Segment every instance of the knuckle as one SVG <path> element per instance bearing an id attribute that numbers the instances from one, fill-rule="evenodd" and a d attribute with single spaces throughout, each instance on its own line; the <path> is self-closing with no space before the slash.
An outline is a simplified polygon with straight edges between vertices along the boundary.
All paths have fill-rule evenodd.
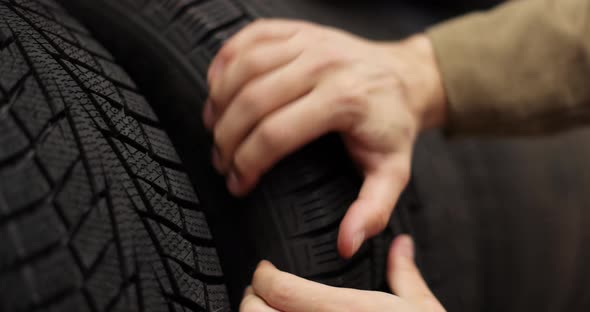
<path id="1" fill-rule="evenodd" d="M 255 271 L 252 278 L 252 286 L 255 290 L 255 293 L 258 285 L 264 285 L 266 282 L 264 272 L 259 266 Z"/>
<path id="2" fill-rule="evenodd" d="M 256 74 L 262 72 L 266 68 L 267 60 L 259 55 L 256 50 L 245 54 L 241 58 L 239 66 L 243 67 L 246 72 L 254 73 Z"/>
<path id="3" fill-rule="evenodd" d="M 224 156 L 225 148 L 225 138 L 224 133 L 221 127 L 219 126 L 220 125 L 216 126 L 213 132 L 213 139 L 219 151 L 222 155 L 220 156 Z"/>
<path id="4" fill-rule="evenodd" d="M 235 48 L 236 42 L 236 38 L 234 37 L 229 39 L 223 44 L 223 45 L 217 53 L 216 58 L 218 60 L 226 64 L 232 59 L 235 54 L 236 56 L 236 46 Z"/>
<path id="5" fill-rule="evenodd" d="M 250 115 L 257 115 L 262 112 L 265 106 L 267 105 L 267 101 L 265 97 L 259 96 L 264 93 L 260 91 L 258 86 L 254 85 L 249 85 L 244 88 L 236 102 L 242 105 L 242 109 L 243 113 Z"/>
<path id="6" fill-rule="evenodd" d="M 350 74 L 337 78 L 335 85 L 335 89 L 339 91 L 337 98 L 336 96 L 337 101 L 343 104 L 350 105 L 358 106 L 366 104 L 369 92 L 369 91 L 364 82 L 360 79 L 351 74 Z"/>
<path id="7" fill-rule="evenodd" d="M 347 124 L 355 124 L 366 116 L 369 108 L 369 103 L 368 92 L 365 92 L 363 88 L 351 82 L 345 81 L 347 82 L 341 82 L 338 87 L 334 90 L 334 98 L 332 102 L 335 112 L 335 118 Z"/>
<path id="8" fill-rule="evenodd" d="M 228 40 L 222 47 L 217 54 L 217 58 L 225 62 L 227 60 L 234 54 L 233 51 L 235 50 L 233 40 Z"/>
<path id="9" fill-rule="evenodd" d="M 253 166 L 248 165 L 249 162 L 247 157 L 245 156 L 243 152 L 239 151 L 238 151 L 234 157 L 233 160 L 233 170 L 237 172 L 238 173 L 242 181 L 247 181 L 251 180 L 251 176 L 253 175 L 252 169 L 253 171 Z"/>
<path id="10" fill-rule="evenodd" d="M 222 95 L 217 86 L 213 86 L 210 90 L 209 94 L 209 98 L 210 98 L 213 111 L 215 113 L 219 111 L 218 104 L 222 99 Z"/>
<path id="11" fill-rule="evenodd" d="M 305 51 L 308 55 L 306 55 L 312 63 L 311 67 L 310 65 L 309 75 L 314 76 L 318 76 L 334 68 L 336 68 L 342 64 L 340 58 L 335 55 L 328 50 L 323 49 L 319 48 Z"/>
<path id="12" fill-rule="evenodd" d="M 258 132 L 258 139 L 263 147 L 266 149 L 273 149 L 278 147 L 279 142 L 281 142 L 283 137 L 284 137 L 283 133 L 280 128 L 275 127 L 273 124 L 267 122 L 262 124 Z"/>

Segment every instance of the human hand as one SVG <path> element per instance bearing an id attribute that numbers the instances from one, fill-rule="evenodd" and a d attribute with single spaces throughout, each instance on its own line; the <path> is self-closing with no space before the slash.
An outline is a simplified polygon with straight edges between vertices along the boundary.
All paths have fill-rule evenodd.
<path id="1" fill-rule="evenodd" d="M 228 188 L 236 196 L 244 195 L 256 185 L 262 175 L 283 157 L 315 139 L 330 132 L 339 132 L 350 154 L 364 173 L 364 183 L 357 200 L 351 206 L 341 224 L 338 242 L 339 252 L 345 257 L 353 256 L 365 240 L 379 233 L 386 227 L 392 211 L 410 176 L 410 160 L 415 139 L 419 130 L 440 125 L 445 118 L 444 93 L 429 39 L 422 34 L 398 43 L 375 43 L 338 30 L 303 22 L 279 20 L 264 20 L 253 23 L 227 42 L 216 57 L 209 71 L 210 99 L 204 110 L 204 120 L 207 127 L 213 131 L 216 146 L 213 153 L 214 166 L 222 173 L 227 175 Z"/>
<path id="2" fill-rule="evenodd" d="M 303 279 L 287 273 L 281 272 L 268 262 L 262 262 L 258 267 L 254 275 L 252 286 L 247 289 L 240 307 L 240 312 L 259 312 L 268 311 L 301 312 L 314 311 L 318 312 L 341 311 L 369 312 L 380 311 L 413 312 L 423 311 L 434 312 L 441 312 L 445 310 L 429 289 L 414 263 L 413 256 L 414 252 L 412 240 L 407 236 L 401 236 L 396 239 L 391 248 L 388 263 L 388 283 L 396 295 L 373 291 L 364 291 L 331 287 Z"/>

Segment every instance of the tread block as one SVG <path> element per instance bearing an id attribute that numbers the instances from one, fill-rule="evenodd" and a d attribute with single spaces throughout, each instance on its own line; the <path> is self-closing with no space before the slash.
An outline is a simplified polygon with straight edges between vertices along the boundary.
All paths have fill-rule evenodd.
<path id="1" fill-rule="evenodd" d="M 219 260 L 214 248 L 198 247 L 202 255 L 197 255 L 196 241 L 210 247 L 211 234 L 202 213 L 191 210 L 199 202 L 168 136 L 159 127 L 158 119 L 143 97 L 135 91 L 136 86 L 120 67 L 113 63 L 112 56 L 89 36 L 88 32 L 52 0 L 0 0 L 0 112 L 10 119 L 0 120 L 0 132 L 12 134 L 2 136 L 0 150 L 0 234 L 7 242 L 0 247 L 15 257 L 1 257 L 0 268 L 17 265 L 23 269 L 10 284 L 19 289 L 6 300 L 7 291 L 0 295 L 0 310 L 4 311 L 7 305 L 20 305 L 19 310 L 41 309 L 48 310 L 135 311 L 143 307 L 149 310 L 168 310 L 174 300 L 186 310 L 208 310 L 210 306 L 223 307 L 229 299 L 222 285 L 209 289 L 200 279 L 207 273 L 206 283 L 222 284 Z M 189 216 L 191 227 L 184 225 L 185 212 Z M 13 152 L 31 146 L 31 153 Z M 7 282 L 4 271 L 0 276 L 1 283 Z M 7 162 L 1 161 L 7 154 L 13 155 Z M 26 207 L 26 213 L 14 213 Z"/>
<path id="2" fill-rule="evenodd" d="M 222 270 L 220 266 L 217 252 L 214 248 L 204 247 L 200 247 L 195 247 L 198 260 L 198 264 L 199 270 L 202 274 L 210 276 L 222 276 Z"/>
<path id="3" fill-rule="evenodd" d="M 120 83 L 128 88 L 136 89 L 137 88 L 135 84 L 131 79 L 120 66 L 108 60 L 100 58 L 97 60 L 104 73 L 106 77 Z"/>
<path id="4" fill-rule="evenodd" d="M 159 29 L 165 29 L 169 21 L 172 17 L 172 13 L 164 9 L 159 5 L 150 5 L 153 4 L 146 0 L 145 5 L 142 5 L 142 10 L 143 14 L 147 17 L 147 21 L 154 26 Z"/>
<path id="5" fill-rule="evenodd" d="M 153 257 L 152 261 L 148 262 L 152 265 L 152 271 L 154 274 L 155 279 L 158 285 L 158 288 L 160 288 L 161 292 L 170 294 L 174 293 L 173 286 L 172 286 L 170 277 L 166 268 L 165 268 L 163 263 L 169 263 L 164 261 L 164 262 L 160 260 L 160 258 Z"/>
<path id="6" fill-rule="evenodd" d="M 168 260 L 167 262 L 172 272 L 175 281 L 177 286 L 181 291 L 180 295 L 185 298 L 199 305 L 202 309 L 207 310 L 205 298 L 205 287 L 203 283 L 187 274 L 178 264 L 172 261 Z"/>
<path id="7" fill-rule="evenodd" d="M 199 204 L 199 201 L 195 193 L 192 185 L 187 174 L 183 172 L 168 168 L 163 167 L 168 183 L 169 181 L 170 186 L 170 192 L 171 196 L 177 199 L 191 203 L 195 204 Z"/>
<path id="8" fill-rule="evenodd" d="M 117 122 L 126 117 L 121 107 L 112 104 L 106 99 L 99 95 L 95 94 L 91 94 L 92 103 L 95 103 L 91 110 L 87 110 L 90 116 L 89 116 L 97 126 L 100 129 L 109 132 L 119 131 L 116 127 Z"/>
<path id="9" fill-rule="evenodd" d="M 85 34 L 77 33 L 72 34 L 76 39 L 76 40 L 80 45 L 80 47 L 86 50 L 93 55 L 95 55 L 108 60 L 113 60 L 114 58 L 110 52 L 109 52 L 101 45 L 94 39 Z"/>
<path id="10" fill-rule="evenodd" d="M 96 270 L 92 274 L 86 284 L 87 289 L 93 294 L 93 299 L 96 304 L 99 311 L 106 311 L 106 308 L 111 301 L 122 291 L 121 287 L 125 281 L 123 275 L 119 261 L 118 262 L 119 257 L 114 244 L 110 244 L 100 264 L 96 266 Z"/>
<path id="11" fill-rule="evenodd" d="M 78 46 L 66 41 L 62 38 L 51 33 L 44 34 L 49 38 L 52 43 L 58 47 L 62 55 L 66 55 L 70 58 L 75 59 L 75 60 L 93 68 L 95 71 L 100 72 L 101 68 L 94 58 L 87 50 L 83 49 Z"/>
<path id="12" fill-rule="evenodd" d="M 43 175 L 32 159 L 29 158 L 9 167 L 0 168 L 0 181 L 9 181 L 9 183 L 0 183 L 0 192 L 8 204 L 7 206 L 8 210 L 3 213 L 13 213 L 35 202 L 40 200 L 48 194 L 50 190 L 49 184 L 45 179 Z M 22 185 L 28 185 L 24 189 Z"/>
<path id="13" fill-rule="evenodd" d="M 209 65 L 219 49 L 221 48 L 222 44 L 232 36 L 245 27 L 251 21 L 247 19 L 243 19 L 236 22 L 229 27 L 213 33 L 212 37 L 208 38 L 206 42 L 198 47 L 195 48 L 188 56 L 188 58 L 195 68 L 205 77 L 209 66 Z"/>
<path id="14" fill-rule="evenodd" d="M 126 108 L 133 113 L 144 118 L 153 122 L 154 123 L 158 123 L 158 120 L 155 114 L 149 105 L 144 97 L 134 92 L 124 89 L 120 89 L 126 104 Z"/>
<path id="15" fill-rule="evenodd" d="M 83 284 L 83 280 L 81 272 L 77 269 L 77 265 L 68 251 L 65 248 L 46 257 L 42 261 L 38 261 L 32 265 L 35 287 L 39 296 L 40 300 L 45 301 L 61 293 L 77 289 Z"/>
<path id="16" fill-rule="evenodd" d="M 90 268 L 104 251 L 112 245 L 112 240 L 114 239 L 112 226 L 110 222 L 106 201 L 103 199 L 96 204 L 85 218 L 80 226 L 80 228 L 72 239 L 71 244 L 77 252 L 86 270 Z"/>
<path id="17" fill-rule="evenodd" d="M 14 0 L 13 2 L 18 5 L 29 10 L 41 15 L 46 16 L 51 16 L 51 14 L 45 2 L 43 5 L 40 1 L 28 0 Z"/>
<path id="18" fill-rule="evenodd" d="M 151 147 L 154 154 L 161 158 L 180 165 L 181 161 L 168 136 L 164 131 L 150 126 L 148 125 L 144 125 L 143 128 L 148 138 Z"/>
<path id="19" fill-rule="evenodd" d="M 29 143 L 28 139 L 19 126 L 9 114 L 0 112 L 0 162 L 9 158 L 26 149 Z"/>
<path id="20" fill-rule="evenodd" d="M 189 40 L 191 47 L 194 47 L 213 31 L 223 26 L 233 22 L 243 17 L 244 15 L 243 11 L 230 1 L 226 0 L 218 0 L 216 1 L 207 1 L 191 7 L 186 10 L 186 12 L 177 22 L 184 24 L 185 27 L 192 30 L 191 34 L 191 38 L 184 38 Z"/>
<path id="21" fill-rule="evenodd" d="M 111 132 L 115 131 L 119 135 L 123 136 L 134 143 L 141 145 L 144 149 L 148 150 L 148 144 L 144 134 L 141 130 L 139 122 L 132 117 L 127 115 L 122 106 L 117 106 L 98 95 L 93 94 L 92 96 L 94 103 L 97 103 L 97 108 L 100 114 L 91 116 L 99 126 L 102 129 Z"/>
<path id="22" fill-rule="evenodd" d="M 87 68 L 81 66 L 70 62 L 66 60 L 61 60 L 67 67 L 67 68 L 73 72 L 74 76 L 78 77 L 78 78 L 86 89 L 90 90 L 123 106 L 123 104 L 116 87 L 108 80 L 100 74 L 92 71 Z"/>
<path id="23" fill-rule="evenodd" d="M 169 221 L 180 229 L 184 229 L 184 222 L 182 217 L 180 213 L 180 209 L 177 204 L 171 201 L 167 198 L 159 194 L 155 191 L 153 187 L 142 181 L 140 181 L 142 188 L 147 199 L 149 203 L 150 208 L 150 212 L 159 217 L 161 217 Z"/>
<path id="24" fill-rule="evenodd" d="M 192 244 L 181 236 L 180 234 L 166 226 L 162 225 L 150 220 L 150 224 L 152 229 L 156 235 L 159 243 L 164 252 L 164 254 L 191 267 L 195 267 L 195 256 L 192 248 Z"/>
<path id="25" fill-rule="evenodd" d="M 37 81 L 34 79 L 27 79 L 24 85 L 21 96 L 17 97 L 12 107 L 14 113 L 20 120 L 25 121 L 24 126 L 27 132 L 34 138 L 39 137 L 44 127 L 49 124 L 50 120 L 54 115 L 50 107 L 46 101 Z"/>
<path id="26" fill-rule="evenodd" d="M 282 224 L 284 225 L 287 235 L 294 236 L 304 235 L 337 223 L 342 219 L 348 209 L 350 204 L 354 201 L 355 192 L 348 192 L 343 194 L 343 190 L 347 189 L 342 180 L 335 180 L 335 183 L 327 185 L 312 191 L 296 191 L 291 194 L 284 196 L 282 201 L 286 206 L 283 211 L 287 212 L 280 214 Z"/>
<path id="27" fill-rule="evenodd" d="M 183 209 L 182 212 L 184 216 L 186 225 L 186 229 L 189 234 L 196 237 L 206 239 L 212 239 L 211 233 L 207 225 L 205 216 L 203 212 L 198 211 L 190 209 Z"/>
<path id="28" fill-rule="evenodd" d="M 75 144 L 73 135 L 67 121 L 62 120 L 57 124 L 51 125 L 51 130 L 43 140 L 42 142 L 38 143 L 37 154 L 39 161 L 43 164 L 45 169 L 49 174 L 51 178 L 54 182 L 59 181 L 66 178 L 67 171 L 71 168 L 80 156 L 79 150 Z"/>
<path id="29" fill-rule="evenodd" d="M 209 307 L 210 311 L 227 312 L 231 311 L 230 307 L 227 303 L 229 302 L 229 297 L 227 291 L 226 285 L 207 285 L 207 292 L 209 303 Z"/>
<path id="30" fill-rule="evenodd" d="M 123 156 L 132 173 L 141 179 L 149 183 L 151 183 L 157 186 L 163 191 L 168 191 L 168 187 L 164 176 L 164 172 L 160 164 L 154 161 L 148 154 L 122 142 L 114 140 L 118 150 Z"/>
<path id="31" fill-rule="evenodd" d="M 350 262 L 340 257 L 337 248 L 337 243 L 338 228 L 336 227 L 326 233 L 309 237 L 301 238 L 292 243 L 293 249 L 293 253 L 298 256 L 299 262 L 296 264 L 301 275 L 308 277 L 313 276 L 327 272 L 331 272 L 343 270 Z M 358 255 L 363 255 L 367 250 L 366 244 L 359 250 Z"/>
<path id="32" fill-rule="evenodd" d="M 78 162 L 72 170 L 71 177 L 65 181 L 60 192 L 56 196 L 55 202 L 61 210 L 68 224 L 68 227 L 78 224 L 81 220 L 82 216 L 92 208 L 93 193 L 88 179 L 86 171 L 82 162 Z"/>
<path id="33" fill-rule="evenodd" d="M 13 44 L 4 49 L 0 50 L 0 74 L 0 90 L 9 94 L 14 91 L 15 87 L 30 71 L 28 64 L 16 46 Z M 11 97 L 19 95 L 17 94 L 13 94 L 11 95 L 5 95 L 4 99 L 0 98 L 0 103 L 9 101 Z"/>
<path id="34" fill-rule="evenodd" d="M 226 27 L 214 33 L 207 41 L 204 45 L 211 51 L 215 54 L 219 51 L 223 44 L 225 42 L 251 22 L 248 18 L 243 20 L 239 20 L 237 21 L 229 27 Z"/>
<path id="35" fill-rule="evenodd" d="M 66 231 L 61 222 L 57 216 L 49 205 L 37 209 L 31 214 L 21 217 L 14 221 L 17 231 L 16 241 L 18 242 L 19 250 L 19 257 L 23 259 L 41 251 L 54 244 L 60 243 L 66 236 Z"/>
<path id="36" fill-rule="evenodd" d="M 74 41 L 74 38 L 68 30 L 62 25 L 56 23 L 56 21 L 49 18 L 47 16 L 31 10 L 32 9 L 28 8 L 26 10 L 19 7 L 13 7 L 14 11 L 15 11 L 26 20 L 31 24 L 38 28 L 39 28 L 46 32 L 49 32 L 67 39 L 67 40 Z"/>

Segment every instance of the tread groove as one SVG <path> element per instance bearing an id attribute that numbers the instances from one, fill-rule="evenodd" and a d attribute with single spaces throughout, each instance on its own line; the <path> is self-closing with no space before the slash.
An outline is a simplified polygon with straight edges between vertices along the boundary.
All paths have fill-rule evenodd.
<path id="1" fill-rule="evenodd" d="M 37 229 L 24 226 L 41 217 L 51 218 L 43 231 L 50 231 L 46 238 L 39 234 L 33 250 L 0 268 L 0 284 L 8 273 L 19 271 L 26 272 L 21 279 L 32 289 L 23 294 L 25 310 L 73 310 L 106 311 L 118 309 L 124 304 L 130 304 L 142 311 L 159 302 L 173 310 L 171 297 L 180 298 L 187 307 L 209 307 L 208 283 L 216 287 L 224 282 L 222 277 L 206 275 L 216 270 L 215 245 L 211 238 L 196 237 L 188 232 L 187 222 L 197 222 L 204 232 L 210 231 L 204 219 L 185 220 L 183 210 L 199 211 L 200 206 L 187 179 L 185 170 L 155 115 L 132 81 L 101 46 L 89 36 L 87 31 L 51 0 L 34 1 L 0 1 L 0 63 L 13 64 L 0 93 L 0 119 L 22 144 L 3 151 L 0 172 L 15 176 L 20 181 L 0 181 L 0 192 L 25 192 L 25 179 L 44 183 L 40 192 L 17 207 L 14 194 L 7 198 L 10 211 L 0 213 L 0 230 L 10 229 L 9 248 L 24 251 L 32 241 L 28 233 Z M 182 258 L 183 254 L 173 248 L 172 232 L 176 233 L 194 254 L 196 266 L 199 252 L 204 252 L 204 270 L 183 268 L 182 276 L 170 261 Z M 140 183 L 144 183 L 153 189 L 155 201 L 143 194 Z M 0 294 L 0 306 L 19 304 L 7 295 Z M 141 204 L 165 216 L 143 214 Z M 43 287 L 44 277 L 55 283 L 55 288 Z M 155 184 L 153 173 L 161 170 L 160 179 Z M 160 227 L 171 229 L 163 237 Z M 165 219 L 179 216 L 178 222 Z M 23 246 L 17 246 L 22 235 Z M 118 151 L 123 145 L 127 151 Z M 199 295 L 190 294 L 198 289 Z"/>

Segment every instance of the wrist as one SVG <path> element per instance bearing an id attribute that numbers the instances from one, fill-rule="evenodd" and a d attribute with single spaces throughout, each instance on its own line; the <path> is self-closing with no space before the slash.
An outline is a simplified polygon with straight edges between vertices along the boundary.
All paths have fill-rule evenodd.
<path id="1" fill-rule="evenodd" d="M 448 108 L 447 97 L 444 88 L 442 78 L 431 41 L 425 34 L 416 34 L 400 42 L 394 43 L 390 45 L 396 52 L 394 54 L 395 62 L 399 64 L 400 76 L 406 89 L 409 104 L 414 112 L 422 130 L 441 127 L 445 125 L 448 113 Z"/>

